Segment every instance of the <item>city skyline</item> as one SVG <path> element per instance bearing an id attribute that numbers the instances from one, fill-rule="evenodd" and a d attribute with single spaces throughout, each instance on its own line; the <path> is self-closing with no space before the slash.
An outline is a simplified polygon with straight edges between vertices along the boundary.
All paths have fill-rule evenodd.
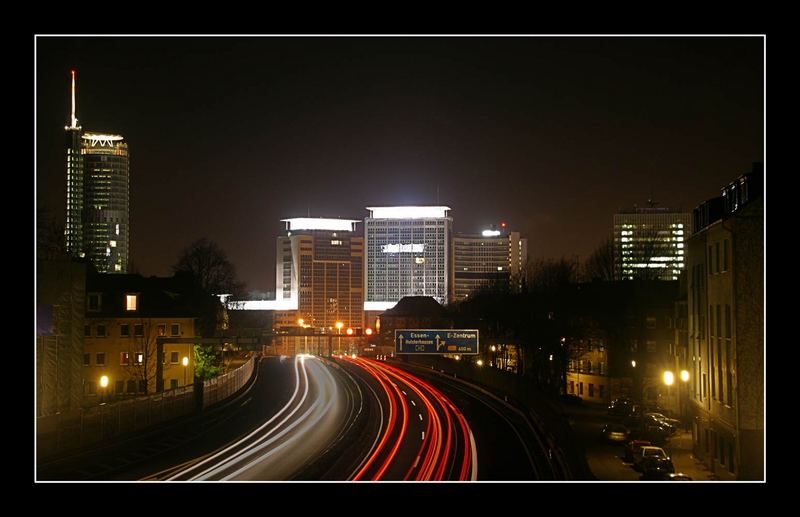
<path id="1" fill-rule="evenodd" d="M 135 268 L 145 275 L 168 275 L 181 249 L 197 238 L 206 237 L 220 243 L 249 289 L 275 290 L 275 237 L 282 232 L 282 219 L 293 217 L 338 217 L 364 220 L 367 205 L 450 205 L 456 233 L 475 233 L 503 219 L 529 241 L 529 257 L 588 256 L 611 232 L 614 212 L 653 199 L 660 205 L 688 212 L 763 157 L 763 37 L 563 38 L 548 37 L 510 38 L 286 38 L 38 37 L 36 57 L 37 207 L 48 209 L 62 223 L 66 211 L 62 129 L 70 114 L 69 70 L 78 70 L 77 117 L 86 128 L 123 134 L 137 153 L 130 165 L 130 255 Z"/>

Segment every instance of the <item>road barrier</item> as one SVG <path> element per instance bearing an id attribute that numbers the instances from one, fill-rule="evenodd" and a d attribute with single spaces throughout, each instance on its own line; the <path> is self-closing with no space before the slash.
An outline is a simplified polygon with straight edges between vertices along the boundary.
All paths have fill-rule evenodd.
<path id="1" fill-rule="evenodd" d="M 198 403 L 195 399 L 194 386 L 188 385 L 153 395 L 120 401 L 36 418 L 37 458 L 41 459 L 89 447 L 110 439 L 119 438 L 168 421 L 191 414 L 197 410 Z M 253 374 L 257 355 L 253 355 L 244 365 L 226 374 L 204 382 L 202 393 L 202 409 L 229 398 L 242 388 Z"/>

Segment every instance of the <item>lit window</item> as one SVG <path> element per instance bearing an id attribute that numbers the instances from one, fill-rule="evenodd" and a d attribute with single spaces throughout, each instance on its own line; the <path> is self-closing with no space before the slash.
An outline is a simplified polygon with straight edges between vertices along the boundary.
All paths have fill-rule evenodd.
<path id="1" fill-rule="evenodd" d="M 139 352 L 135 354 L 135 363 L 141 365 L 143 362 L 143 353 L 141 352 Z"/>
<path id="2" fill-rule="evenodd" d="M 113 240 L 110 241 L 110 245 L 111 247 L 115 247 L 117 246 L 117 242 Z"/>
<path id="3" fill-rule="evenodd" d="M 174 336 L 179 336 L 180 334 L 180 324 L 171 324 L 171 335 Z"/>
<path id="4" fill-rule="evenodd" d="M 126 296 L 126 311 L 136 311 L 137 309 L 137 295 L 133 294 L 129 294 L 127 295 Z"/>

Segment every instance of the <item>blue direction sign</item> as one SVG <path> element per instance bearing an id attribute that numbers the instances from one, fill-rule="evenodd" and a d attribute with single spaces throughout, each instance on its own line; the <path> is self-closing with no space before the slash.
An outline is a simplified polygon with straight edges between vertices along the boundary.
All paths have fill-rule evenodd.
<path id="1" fill-rule="evenodd" d="M 479 330 L 443 329 L 438 330 L 424 329 L 404 329 L 395 331 L 395 353 L 400 354 L 478 354 Z"/>

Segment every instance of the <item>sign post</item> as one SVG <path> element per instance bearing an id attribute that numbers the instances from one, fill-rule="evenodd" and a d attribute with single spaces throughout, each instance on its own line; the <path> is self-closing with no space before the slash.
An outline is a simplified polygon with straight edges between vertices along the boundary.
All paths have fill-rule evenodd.
<path id="1" fill-rule="evenodd" d="M 477 355 L 479 351 L 479 330 L 450 329 L 404 329 L 395 331 L 395 354 L 434 355 L 454 354 L 467 355 Z"/>

